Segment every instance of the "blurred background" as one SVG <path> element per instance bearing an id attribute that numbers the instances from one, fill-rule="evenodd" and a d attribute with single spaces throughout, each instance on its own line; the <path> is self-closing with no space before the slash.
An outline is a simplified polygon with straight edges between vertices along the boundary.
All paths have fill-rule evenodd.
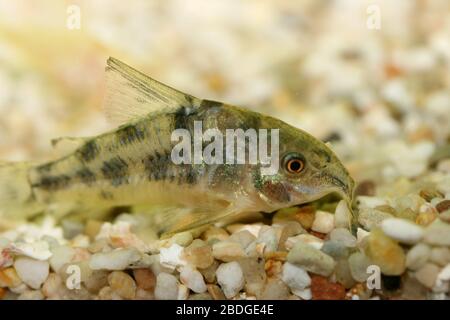
<path id="1" fill-rule="evenodd" d="M 102 115 L 102 102 L 104 90 L 104 67 L 108 56 L 114 56 L 155 78 L 174 87 L 199 97 L 213 99 L 243 106 L 278 117 L 330 143 L 357 180 L 367 179 L 391 181 L 423 175 L 432 164 L 448 154 L 450 122 L 450 2 L 446 0 L 371 0 L 283 0 L 169 0 L 159 1 L 139 0 L 117 1 L 95 0 L 36 0 L 0 0 L 0 159 L 44 161 L 52 158 L 54 154 L 49 141 L 60 136 L 80 136 L 100 133 L 111 128 Z"/>

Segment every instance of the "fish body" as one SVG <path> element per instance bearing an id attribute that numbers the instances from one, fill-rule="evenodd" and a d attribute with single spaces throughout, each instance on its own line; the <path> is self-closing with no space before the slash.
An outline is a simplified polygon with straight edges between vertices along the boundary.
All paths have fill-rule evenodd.
<path id="1" fill-rule="evenodd" d="M 5 178 L 1 185 L 9 202 L 9 207 L 0 197 L 0 206 L 4 205 L 4 212 L 19 215 L 18 211 L 29 214 L 52 207 L 60 208 L 65 207 L 70 211 L 109 208 L 116 206 L 147 204 L 190 209 L 186 211 L 173 211 L 168 214 L 161 232 L 170 233 L 186 230 L 217 221 L 223 218 L 246 212 L 271 212 L 277 209 L 312 201 L 332 192 L 337 192 L 347 199 L 351 199 L 354 183 L 348 172 L 336 156 L 325 144 L 303 131 L 274 118 L 224 103 L 199 99 L 166 86 L 150 78 L 115 59 L 109 58 L 107 70 L 107 90 L 105 104 L 109 118 L 121 124 L 116 130 L 95 137 L 80 138 L 78 147 L 72 152 L 61 158 L 40 165 L 7 164 L 0 171 L 0 178 Z M 241 163 L 222 161 L 208 163 L 202 158 L 200 162 L 180 163 L 174 160 L 174 149 L 180 141 L 174 138 L 174 132 L 182 129 L 191 139 L 208 131 L 226 135 L 227 130 L 241 130 L 245 132 L 250 129 L 269 132 L 268 149 L 274 151 L 272 147 L 276 145 L 278 169 L 271 174 L 264 174 L 263 169 L 268 164 L 258 160 Z M 246 159 L 250 160 L 251 141 L 247 136 L 249 144 L 244 144 Z M 195 139 L 189 142 L 189 155 L 196 152 Z M 217 147 L 226 155 L 228 139 Z M 203 140 L 199 143 L 202 150 L 209 144 Z M 271 140 L 275 135 L 273 130 L 277 130 L 277 141 Z M 14 176 L 22 178 L 12 182 Z M 199 133 L 198 124 L 202 126 Z"/>

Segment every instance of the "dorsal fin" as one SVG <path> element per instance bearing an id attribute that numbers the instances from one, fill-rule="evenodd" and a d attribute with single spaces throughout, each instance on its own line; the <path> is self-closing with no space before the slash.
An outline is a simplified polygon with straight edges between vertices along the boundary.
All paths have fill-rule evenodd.
<path id="1" fill-rule="evenodd" d="M 196 107 L 200 106 L 201 100 L 172 88 L 155 80 L 114 58 L 110 57 L 107 62 L 106 73 L 106 93 L 104 103 L 104 108 L 106 116 L 110 122 L 116 125 L 120 125 L 125 123 L 147 115 L 152 112 L 158 111 L 163 112 L 172 112 L 181 107 Z"/>

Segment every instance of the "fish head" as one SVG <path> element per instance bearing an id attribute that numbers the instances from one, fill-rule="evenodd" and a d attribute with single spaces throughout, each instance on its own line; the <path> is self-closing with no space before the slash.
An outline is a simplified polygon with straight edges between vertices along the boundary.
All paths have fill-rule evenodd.
<path id="1" fill-rule="evenodd" d="M 284 207 L 302 204 L 316 200 L 330 193 L 337 193 L 350 205 L 353 198 L 354 181 L 345 167 L 329 146 L 306 132 L 291 126 L 277 119 L 267 117 L 265 121 L 265 127 L 279 128 L 278 151 L 278 170 L 271 175 L 262 175 L 261 166 L 253 177 L 254 185 L 271 210 L 275 210 Z"/>

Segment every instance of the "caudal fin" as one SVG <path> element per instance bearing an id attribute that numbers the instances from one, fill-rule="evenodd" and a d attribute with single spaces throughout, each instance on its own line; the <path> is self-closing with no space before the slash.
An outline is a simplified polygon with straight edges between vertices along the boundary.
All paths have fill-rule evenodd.
<path id="1" fill-rule="evenodd" d="M 23 219 L 39 212 L 42 208 L 35 198 L 28 179 L 28 173 L 31 166 L 29 163 L 23 162 L 12 163 L 4 162 L 0 164 L 0 225 L 6 225 L 13 222 L 14 220 Z"/>

